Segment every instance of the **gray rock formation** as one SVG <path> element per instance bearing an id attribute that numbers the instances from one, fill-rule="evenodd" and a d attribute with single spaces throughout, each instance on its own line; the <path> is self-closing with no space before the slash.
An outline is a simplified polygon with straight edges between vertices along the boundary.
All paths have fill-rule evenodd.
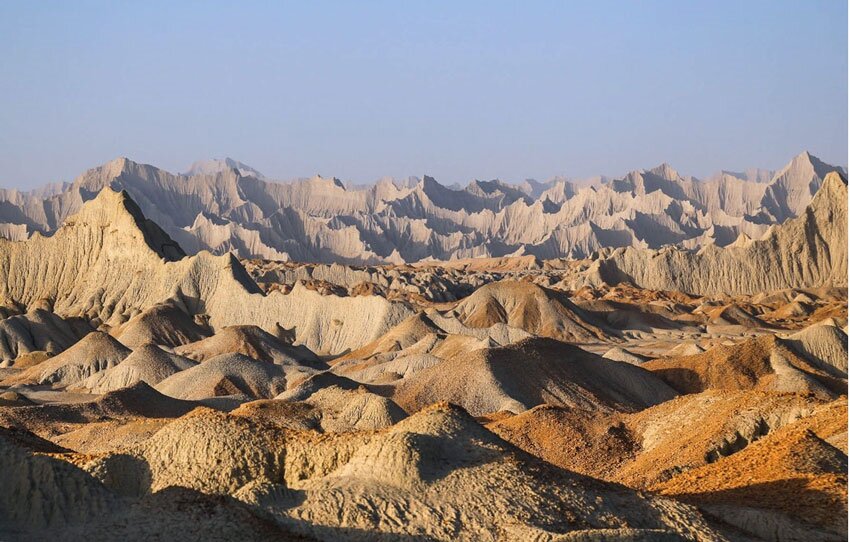
<path id="1" fill-rule="evenodd" d="M 85 173 L 69 184 L 26 193 L 13 190 L 0 190 L 0 236 L 19 241 L 37 232 L 51 233 L 105 187 L 126 191 L 142 210 L 190 254 L 205 249 L 217 254 L 233 251 L 240 257 L 350 264 L 394 263 L 527 254 L 541 258 L 586 257 L 603 247 L 639 247 L 728 245 L 742 234 L 758 238 L 769 226 L 801 214 L 829 171 L 837 170 L 804 152 L 770 178 L 762 171 L 739 174 L 724 172 L 706 181 L 681 176 L 666 163 L 651 170 L 633 171 L 621 179 L 593 179 L 577 183 L 559 177 L 547 183 L 527 182 L 516 186 L 498 181 L 474 181 L 458 191 L 444 186 L 427 176 L 414 184 L 383 179 L 365 188 L 348 186 L 338 180 L 318 177 L 287 183 L 270 182 L 254 169 L 231 159 L 198 162 L 182 176 L 120 158 Z"/>
<path id="2" fill-rule="evenodd" d="M 698 250 L 688 250 L 666 247 L 656 251 L 630 248 L 620 249 L 594 263 L 597 278 L 608 283 L 628 282 L 640 287 L 658 290 L 674 290 L 698 294 L 747 294 L 792 288 L 810 288 L 847 285 L 847 181 L 835 172 L 829 173 L 814 198 L 799 216 L 781 225 L 772 227 L 762 238 L 753 240 L 742 237 L 728 247 L 706 246 Z"/>
<path id="3" fill-rule="evenodd" d="M 205 252 L 186 258 L 178 245 L 153 222 L 144 218 L 136 205 L 126 194 L 106 189 L 84 206 L 49 238 L 38 234 L 26 242 L 0 241 L 0 297 L 9 301 L 6 305 L 28 308 L 36 306 L 45 299 L 52 300 L 54 313 L 64 318 L 83 317 L 95 325 L 114 329 L 147 310 L 163 303 L 171 304 L 215 331 L 229 325 L 254 324 L 273 334 L 281 329 L 294 330 L 296 344 L 303 344 L 317 354 L 338 353 L 355 348 L 377 337 L 412 312 L 406 305 L 375 296 L 348 297 L 326 296 L 299 286 L 286 295 L 280 292 L 262 293 L 233 255 L 214 256 Z"/>

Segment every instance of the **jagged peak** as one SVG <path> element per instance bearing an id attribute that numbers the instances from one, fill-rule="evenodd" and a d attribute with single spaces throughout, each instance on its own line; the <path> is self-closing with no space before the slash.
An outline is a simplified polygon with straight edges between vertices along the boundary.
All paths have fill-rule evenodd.
<path id="1" fill-rule="evenodd" d="M 667 180 L 676 180 L 680 178 L 679 174 L 669 163 L 665 162 L 649 170 L 649 172 L 657 176 Z"/>
<path id="2" fill-rule="evenodd" d="M 428 195 L 433 195 L 448 191 L 457 191 L 438 182 L 435 178 L 428 175 L 423 175 L 422 179 L 417 185 L 418 189 Z"/>
<path id="3" fill-rule="evenodd" d="M 109 187 L 104 187 L 95 198 L 83 204 L 79 212 L 69 217 L 62 227 L 87 226 L 94 226 L 102 228 L 111 226 L 120 232 L 133 236 L 137 233 L 147 246 L 151 250 L 165 260 L 174 261 L 184 258 L 185 254 L 176 242 L 154 222 L 146 218 L 140 208 L 125 190 L 116 191 Z"/>
<path id="4" fill-rule="evenodd" d="M 242 162 L 228 157 L 221 159 L 211 159 L 196 161 L 190 167 L 184 174 L 188 176 L 216 174 L 227 171 L 234 170 L 241 176 L 248 176 L 260 179 L 265 179 L 264 175 L 254 168 Z"/>
<path id="5" fill-rule="evenodd" d="M 434 177 L 427 175 L 423 175 L 422 180 L 421 178 L 420 184 L 424 187 L 433 186 L 437 185 L 442 186 Z"/>
<path id="6" fill-rule="evenodd" d="M 804 150 L 793 158 L 781 169 L 774 175 L 774 180 L 793 170 L 798 170 L 804 168 L 813 170 L 817 174 L 819 169 L 826 170 L 821 173 L 824 175 L 833 169 L 824 163 L 810 152 L 808 150 Z"/>
<path id="7" fill-rule="evenodd" d="M 97 168 L 102 170 L 110 177 L 116 177 L 138 165 L 137 163 L 126 157 L 121 156 L 116 158 Z"/>
<path id="8" fill-rule="evenodd" d="M 837 171 L 832 171 L 826 175 L 818 191 L 815 195 L 812 201 L 812 206 L 823 197 L 833 201 L 836 197 L 846 200 L 848 183 L 847 179 Z"/>
<path id="9" fill-rule="evenodd" d="M 502 194 L 506 195 L 515 194 L 526 195 L 524 191 L 519 187 L 498 179 L 486 180 L 488 181 L 475 179 L 469 183 L 465 189 L 468 192 L 480 196 L 489 197 L 495 194 Z"/>
<path id="10" fill-rule="evenodd" d="M 309 178 L 301 180 L 300 182 L 308 185 L 334 187 L 345 191 L 347 191 L 345 184 L 339 179 L 335 177 L 326 177 L 317 174 Z"/>
<path id="11" fill-rule="evenodd" d="M 743 248 L 749 246 L 754 241 L 751 237 L 744 232 L 741 232 L 738 236 L 733 243 L 732 243 L 727 246 L 734 247 L 739 247 Z"/>

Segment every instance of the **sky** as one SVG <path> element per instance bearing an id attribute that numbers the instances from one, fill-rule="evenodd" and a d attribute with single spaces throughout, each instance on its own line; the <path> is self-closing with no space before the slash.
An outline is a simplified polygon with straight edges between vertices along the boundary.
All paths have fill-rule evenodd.
<path id="1" fill-rule="evenodd" d="M 722 169 L 779 168 L 805 149 L 831 164 L 848 164 L 848 3 L 840 0 L 655 1 L 273 2 L 64 2 L 0 1 L 0 186 L 23 188 L 72 179 L 87 169 L 121 156 L 181 173 L 195 160 L 228 156 L 247 163 L 272 178 L 287 179 L 321 174 L 363 184 L 384 176 L 432 175 L 445 184 L 495 178 L 516 182 L 528 178 L 614 176 L 668 162 L 681 173 L 703 177 Z"/>

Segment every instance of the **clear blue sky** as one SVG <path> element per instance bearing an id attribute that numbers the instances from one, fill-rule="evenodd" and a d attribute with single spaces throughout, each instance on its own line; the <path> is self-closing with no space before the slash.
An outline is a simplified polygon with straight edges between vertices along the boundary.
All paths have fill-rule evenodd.
<path id="1" fill-rule="evenodd" d="M 514 181 L 529 177 L 614 175 L 668 161 L 681 172 L 703 176 L 721 168 L 778 167 L 806 148 L 829 163 L 847 164 L 847 3 L 843 1 L 584 1 L 536 2 L 63 2 L 0 2 L 0 186 L 28 187 L 72 177 L 119 155 L 180 172 L 198 158 L 232 156 L 277 179 L 322 174 L 365 183 L 381 176 L 433 175 L 446 184 L 496 177 Z"/>

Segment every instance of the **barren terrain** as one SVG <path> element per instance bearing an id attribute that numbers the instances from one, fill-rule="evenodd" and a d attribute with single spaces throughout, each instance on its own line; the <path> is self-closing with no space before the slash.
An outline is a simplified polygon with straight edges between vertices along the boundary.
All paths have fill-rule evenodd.
<path id="1" fill-rule="evenodd" d="M 687 540 L 844 540 L 847 536 L 847 179 L 806 153 L 764 183 L 723 176 L 704 185 L 662 166 L 589 191 L 555 183 L 540 194 L 484 183 L 468 188 L 462 201 L 426 180 L 413 187 L 380 185 L 362 194 L 321 178 L 302 185 L 276 185 L 252 177 L 252 170 L 200 167 L 178 178 L 121 160 L 87 173 L 49 206 L 32 195 L 5 198 L 29 230 L 17 239 L 0 242 L 0 538 L 39 540 Z M 336 239 L 331 249 L 285 242 L 251 245 L 240 220 L 271 232 L 314 223 L 319 215 L 350 213 L 371 224 L 361 207 L 382 214 L 385 245 L 372 254 Z M 603 197 L 635 235 L 655 231 L 655 238 L 618 245 L 571 245 L 575 231 L 560 226 L 576 208 L 595 209 Z M 434 258 L 422 259 L 423 242 L 403 242 L 386 232 L 422 233 L 430 220 L 443 244 Z M 178 199 L 161 195 L 176 190 L 202 195 L 192 227 L 179 225 Z M 270 257 L 287 246 L 295 253 L 358 264 L 297 263 Z M 494 253 L 482 248 L 497 237 L 529 249 L 521 254 Z M 355 232 L 325 219 L 313 240 Z M 202 213 L 213 203 L 229 217 L 226 224 Z M 717 195 L 734 189 L 747 196 L 720 201 Z M 270 207 L 287 197 L 301 206 L 287 209 Z M 486 242 L 472 233 L 484 227 L 494 232 Z M 670 239 L 653 221 L 683 234 Z M 516 213 L 538 213 L 521 226 Z M 365 257 L 335 258 L 348 249 Z M 310 208 L 328 200 L 336 207 Z"/>

